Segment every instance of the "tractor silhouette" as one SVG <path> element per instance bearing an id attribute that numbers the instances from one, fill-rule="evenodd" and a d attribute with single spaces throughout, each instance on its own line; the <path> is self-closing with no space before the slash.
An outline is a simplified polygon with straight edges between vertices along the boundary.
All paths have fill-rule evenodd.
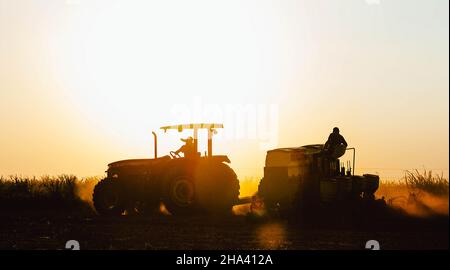
<path id="1" fill-rule="evenodd" d="M 239 182 L 235 173 L 229 166 L 230 160 L 226 155 L 212 155 L 212 139 L 218 128 L 223 128 L 223 124 L 188 124 L 183 125 L 165 126 L 160 128 L 165 132 L 169 130 L 176 130 L 180 132 L 184 130 L 192 130 L 193 134 L 190 152 L 183 157 L 173 151 L 168 155 L 157 157 L 157 135 L 153 131 L 155 156 L 151 159 L 133 159 L 114 162 L 108 165 L 107 176 L 95 186 L 93 196 L 94 207 L 100 215 L 121 215 L 127 213 L 149 214 L 159 210 L 161 202 L 172 215 L 187 215 L 197 213 L 223 214 L 231 212 L 232 206 L 238 203 L 239 197 Z M 203 156 L 198 151 L 198 130 L 208 130 L 208 151 Z"/>

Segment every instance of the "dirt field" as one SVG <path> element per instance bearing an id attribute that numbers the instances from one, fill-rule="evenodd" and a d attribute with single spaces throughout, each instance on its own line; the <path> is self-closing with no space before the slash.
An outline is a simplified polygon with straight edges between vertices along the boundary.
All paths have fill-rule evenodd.
<path id="1" fill-rule="evenodd" d="M 151 217 L 142 217 L 131 215 L 109 218 L 98 216 L 92 208 L 92 191 L 98 179 L 85 179 L 81 181 L 73 176 L 62 175 L 57 177 L 0 179 L 0 249 L 64 249 L 67 240 L 78 240 L 82 249 L 175 249 L 184 250 L 207 249 L 249 250 L 260 249 L 280 249 L 284 250 L 309 249 L 364 249 L 367 240 L 378 240 L 382 249 L 448 249 L 448 181 L 440 179 L 425 179 L 418 182 L 424 190 L 429 192 L 434 190 L 444 194 L 438 198 L 430 195 L 417 197 L 410 202 L 394 201 L 391 206 L 398 206 L 395 211 L 393 207 L 373 209 L 371 213 L 364 211 L 349 211 L 342 207 L 343 212 L 332 210 L 327 213 L 316 213 L 320 220 L 311 223 L 309 219 L 290 216 L 282 219 L 249 217 L 249 205 L 235 206 L 234 215 L 218 218 L 204 216 L 186 217 L 171 216 L 162 208 Z M 382 185 L 381 194 L 390 202 L 389 198 L 402 197 L 407 198 L 411 192 L 404 183 Z M 253 195 L 258 181 L 242 181 L 241 192 Z M 423 187 L 422 183 L 428 183 L 432 189 Z"/>
<path id="2" fill-rule="evenodd" d="M 448 249 L 448 221 L 441 221 L 439 226 L 423 227 L 420 231 L 407 226 L 403 229 L 385 230 L 379 231 L 375 229 L 368 230 L 322 229 L 299 225 L 285 220 L 253 220 L 243 216 L 234 216 L 224 219 L 206 219 L 202 217 L 174 217 L 170 216 L 140 217 L 126 216 L 115 218 L 103 218 L 95 216 L 76 217 L 62 216 L 44 217 L 38 214 L 2 216 L 0 226 L 0 249 L 64 249 L 66 241 L 71 239 L 78 240 L 82 249 L 180 249 L 184 250 L 201 249 L 243 249 L 247 250 L 262 249 L 363 249 L 367 240 L 375 239 L 379 241 L 382 249 Z"/>

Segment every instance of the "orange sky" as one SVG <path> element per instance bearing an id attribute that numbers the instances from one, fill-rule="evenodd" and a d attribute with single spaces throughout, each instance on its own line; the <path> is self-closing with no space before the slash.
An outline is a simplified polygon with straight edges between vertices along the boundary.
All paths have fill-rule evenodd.
<path id="1" fill-rule="evenodd" d="M 448 119 L 448 58 L 448 1 L 279 1 L 82 1 L 16 1 L 0 0 L 0 175 L 20 174 L 29 175 L 69 173 L 81 176 L 102 175 L 108 162 L 120 159 L 150 156 L 153 152 L 151 131 L 163 125 L 190 122 L 224 122 L 225 128 L 215 142 L 215 153 L 228 154 L 240 178 L 262 175 L 266 149 L 324 142 L 333 126 L 339 126 L 350 145 L 357 148 L 357 167 L 360 172 L 377 172 L 386 178 L 400 176 L 405 169 L 432 169 L 448 177 Z M 179 147 L 179 134 L 173 132 L 165 135 L 160 133 L 160 155 Z"/>

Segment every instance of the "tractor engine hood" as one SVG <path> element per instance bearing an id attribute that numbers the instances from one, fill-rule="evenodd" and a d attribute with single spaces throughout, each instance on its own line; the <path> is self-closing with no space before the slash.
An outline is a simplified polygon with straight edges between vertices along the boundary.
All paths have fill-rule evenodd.
<path id="1" fill-rule="evenodd" d="M 128 166 L 146 166 L 151 165 L 157 160 L 170 159 L 170 157 L 168 156 L 164 156 L 156 159 L 131 159 L 118 161 L 108 164 L 109 169 L 110 168 L 114 168 Z"/>

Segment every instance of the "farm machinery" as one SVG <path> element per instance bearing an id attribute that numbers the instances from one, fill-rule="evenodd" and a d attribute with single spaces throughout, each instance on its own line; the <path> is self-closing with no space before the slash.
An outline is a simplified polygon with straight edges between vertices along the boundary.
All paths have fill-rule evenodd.
<path id="1" fill-rule="evenodd" d="M 291 148 L 281 148 L 268 151 L 265 162 L 264 175 L 259 184 L 257 196 L 259 202 L 264 203 L 264 208 L 267 212 L 285 215 L 296 213 L 303 216 L 326 215 L 326 216 L 341 215 L 344 211 L 353 214 L 362 214 L 372 207 L 382 205 L 385 200 L 376 200 L 374 195 L 379 186 L 379 175 L 367 174 L 360 176 L 354 174 L 355 162 L 355 148 L 347 148 L 343 145 L 339 145 L 332 153 L 328 154 L 323 151 L 324 145 L 320 144 Z M 342 162 L 338 159 L 348 151 L 353 151 L 352 161 Z"/>
<path id="2" fill-rule="evenodd" d="M 93 196 L 94 207 L 100 215 L 121 215 L 127 212 L 131 213 L 146 214 L 158 211 L 162 203 L 172 215 L 187 215 L 196 213 L 229 214 L 234 205 L 251 203 L 250 210 L 262 209 L 271 214 L 279 213 L 283 214 L 298 213 L 305 215 L 309 213 L 323 213 L 319 210 L 353 209 L 355 205 L 370 205 L 376 202 L 374 194 L 380 184 L 378 175 L 365 174 L 361 176 L 354 175 L 355 161 L 355 149 L 340 145 L 332 154 L 324 154 L 323 145 L 318 144 L 292 148 L 281 148 L 268 151 L 266 157 L 263 177 L 259 184 L 257 194 L 251 197 L 239 198 L 239 182 L 235 172 L 229 167 L 230 159 L 224 155 L 212 155 L 212 139 L 218 128 L 223 128 L 223 124 L 188 124 L 160 127 L 165 132 L 172 130 L 193 130 L 192 147 L 189 155 L 186 151 L 182 158 L 177 151 L 158 158 L 157 147 L 157 136 L 154 131 L 154 158 L 146 159 L 133 159 L 114 162 L 108 165 L 107 176 L 95 186 Z M 203 156 L 198 150 L 198 134 L 199 130 L 206 130 L 208 134 L 208 150 Z M 348 150 L 353 152 L 353 163 L 347 162 L 347 168 L 338 159 Z"/>
<path id="3" fill-rule="evenodd" d="M 189 124 L 185 125 L 165 126 L 160 128 L 165 132 L 169 130 L 193 130 L 193 142 L 191 154 L 182 157 L 176 152 L 171 151 L 169 155 L 158 157 L 157 152 L 157 135 L 153 131 L 155 156 L 150 159 L 135 159 L 113 162 L 108 165 L 107 176 L 94 187 L 93 200 L 95 208 L 100 215 L 121 215 L 126 212 L 143 214 L 157 211 L 162 203 L 171 214 L 180 215 L 199 213 L 222 213 L 231 212 L 231 207 L 238 202 L 239 190 L 239 182 L 235 173 L 227 164 L 231 162 L 228 157 L 223 155 L 212 155 L 212 136 L 217 133 L 216 129 L 223 128 L 223 124 Z M 198 149 L 198 134 L 199 130 L 208 130 L 208 151 L 202 156 Z"/>

